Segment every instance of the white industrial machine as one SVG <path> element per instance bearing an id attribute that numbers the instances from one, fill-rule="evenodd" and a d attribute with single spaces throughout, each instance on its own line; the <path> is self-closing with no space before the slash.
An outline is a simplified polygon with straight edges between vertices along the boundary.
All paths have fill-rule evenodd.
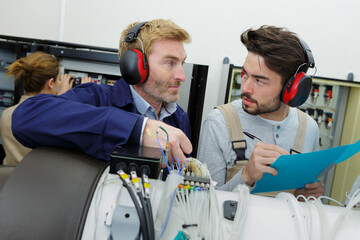
<path id="1" fill-rule="evenodd" d="M 233 192 L 218 191 L 211 187 L 205 191 L 188 191 L 178 187 L 183 178 L 175 177 L 166 183 L 159 180 L 151 180 L 152 190 L 151 198 L 155 223 L 155 239 L 277 239 L 302 239 L 351 239 L 360 234 L 360 211 L 351 208 L 360 200 L 360 195 L 351 199 L 347 207 L 323 205 L 320 200 L 310 198 L 303 202 L 299 202 L 292 194 L 285 192 L 280 193 L 274 198 L 249 194 L 247 187 L 240 186 Z M 109 174 L 105 171 L 97 187 L 87 218 L 82 239 L 109 239 L 110 235 L 114 239 L 123 239 L 125 233 L 131 226 L 127 221 L 125 210 L 123 216 L 113 217 L 119 206 L 130 208 L 134 206 L 118 175 Z M 118 221 L 115 226 L 119 232 L 114 231 L 114 219 Z M 166 215 L 170 208 L 170 216 Z M 161 228 L 167 223 L 166 229 Z"/>
<path id="2" fill-rule="evenodd" d="M 189 159 L 187 167 L 177 168 L 175 163 L 171 168 L 166 181 L 136 177 L 128 163 L 128 174 L 121 170 L 124 165 L 118 164 L 119 169 L 116 174 L 111 173 L 109 163 L 92 158 L 80 153 L 56 148 L 38 148 L 29 153 L 4 181 L 0 177 L 0 227 L 1 231 L 0 239 L 108 239 L 264 239 L 356 239 L 360 234 L 360 211 L 353 207 L 360 201 L 360 195 L 355 191 L 349 198 L 347 206 L 333 206 L 323 205 L 320 200 L 310 198 L 301 203 L 290 193 L 280 193 L 274 198 L 252 195 L 246 187 L 240 186 L 233 192 L 226 192 L 215 190 L 208 175 L 207 168 L 195 159 Z M 138 166 L 149 175 L 145 167 Z M 2 168 L 0 174 L 2 178 Z"/>

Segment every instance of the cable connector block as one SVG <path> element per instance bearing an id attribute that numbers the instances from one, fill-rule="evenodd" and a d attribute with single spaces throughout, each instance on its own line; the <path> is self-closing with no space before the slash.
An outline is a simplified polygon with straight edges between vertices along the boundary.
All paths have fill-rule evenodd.
<path id="1" fill-rule="evenodd" d="M 122 170 L 130 175 L 129 173 L 132 171 L 136 171 L 138 176 L 141 177 L 144 173 L 150 177 L 148 178 L 158 179 L 161 169 L 160 164 L 160 160 L 162 153 L 159 148 L 148 147 L 135 145 L 126 145 L 122 146 L 117 146 L 112 152 L 110 156 L 110 168 L 109 172 L 116 175 L 119 170 Z"/>
<path id="2" fill-rule="evenodd" d="M 186 176 L 185 175 L 184 180 L 187 186 L 188 185 L 195 185 L 195 183 L 200 184 L 202 183 L 206 185 L 208 184 L 208 185 L 210 184 L 210 180 L 209 178 L 205 178 L 189 176 Z"/>

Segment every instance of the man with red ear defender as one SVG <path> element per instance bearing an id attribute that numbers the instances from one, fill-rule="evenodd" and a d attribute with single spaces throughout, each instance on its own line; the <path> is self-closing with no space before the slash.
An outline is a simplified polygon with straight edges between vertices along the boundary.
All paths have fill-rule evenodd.
<path id="1" fill-rule="evenodd" d="M 159 126 L 163 127 L 169 135 L 169 157 L 176 156 L 181 162 L 185 162 L 185 153 L 192 153 L 192 146 L 190 140 L 190 124 L 187 114 L 174 102 L 178 101 L 180 84 L 185 81 L 183 65 L 186 55 L 183 44 L 191 41 L 189 33 L 169 20 L 157 19 L 147 22 L 130 24 L 122 33 L 119 52 L 122 77 L 113 86 L 91 83 L 83 84 L 59 96 L 45 95 L 41 94 L 25 101 L 14 111 L 12 126 L 15 137 L 24 145 L 31 148 L 42 146 L 51 146 L 76 149 L 96 158 L 110 160 L 110 154 L 116 146 L 129 143 L 155 147 L 159 147 L 157 142 L 156 131 Z M 166 140 L 166 134 L 159 134 L 160 141 L 164 148 Z"/>
<path id="2" fill-rule="evenodd" d="M 269 166 L 281 155 L 292 153 L 304 153 L 318 150 L 319 140 L 319 130 L 315 121 L 309 116 L 295 108 L 305 102 L 311 89 L 311 77 L 305 74 L 309 67 L 315 66 L 312 54 L 306 43 L 297 37 L 295 33 L 291 32 L 286 29 L 272 26 L 263 26 L 255 30 L 249 29 L 241 35 L 241 42 L 246 46 L 248 53 L 242 69 L 241 98 L 211 111 L 204 122 L 200 137 L 198 158 L 207 164 L 213 180 L 217 182 L 217 189 L 232 191 L 239 184 L 246 184 L 251 191 L 255 186 L 257 181 L 261 179 L 264 173 L 277 174 L 276 170 Z M 323 191 L 321 182 L 307 184 L 303 189 L 294 190 L 295 195 L 303 194 L 307 197 L 312 196 L 318 197 L 322 195 Z M 240 119 L 239 126 L 235 129 L 229 129 L 228 119 Z M 239 134 L 239 138 L 234 140 L 235 133 Z"/>

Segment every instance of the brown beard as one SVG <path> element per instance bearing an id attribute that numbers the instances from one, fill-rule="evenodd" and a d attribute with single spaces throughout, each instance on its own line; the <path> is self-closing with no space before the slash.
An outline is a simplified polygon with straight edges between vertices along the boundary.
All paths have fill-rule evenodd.
<path id="1" fill-rule="evenodd" d="M 256 105 L 258 107 L 254 110 L 250 111 L 248 107 L 243 102 L 242 105 L 244 111 L 251 115 L 259 115 L 267 113 L 271 113 L 276 111 L 280 109 L 281 105 L 280 97 L 272 99 L 271 102 L 263 104 L 259 104 L 257 100 L 253 99 L 252 99 L 250 95 L 246 93 L 241 93 L 241 98 L 245 97 L 250 101 L 254 102 Z"/>

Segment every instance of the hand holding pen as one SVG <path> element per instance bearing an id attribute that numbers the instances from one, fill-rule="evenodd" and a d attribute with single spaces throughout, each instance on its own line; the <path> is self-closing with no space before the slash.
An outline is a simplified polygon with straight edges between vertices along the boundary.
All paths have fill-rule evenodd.
<path id="1" fill-rule="evenodd" d="M 275 176 L 277 173 L 276 169 L 269 167 L 279 156 L 289 154 L 289 152 L 282 148 L 276 145 L 260 142 L 258 138 L 253 137 L 259 141 L 256 144 L 250 157 L 249 161 L 244 168 L 242 174 L 242 178 L 245 183 L 250 186 L 253 186 L 254 183 L 262 178 L 264 173 L 269 173 Z"/>

